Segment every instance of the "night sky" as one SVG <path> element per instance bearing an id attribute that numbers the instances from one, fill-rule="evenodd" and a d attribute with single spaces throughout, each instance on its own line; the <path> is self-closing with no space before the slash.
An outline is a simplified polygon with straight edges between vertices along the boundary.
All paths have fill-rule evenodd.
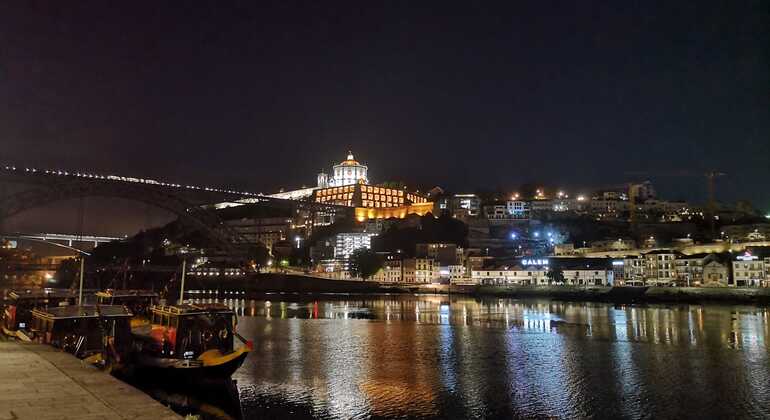
<path id="1" fill-rule="evenodd" d="M 770 210 L 770 15 L 767 1 L 629 2 L 422 2 L 372 1 L 115 2 L 103 1 L 19 1 L 0 4 L 0 160 L 17 164 L 98 171 L 267 192 L 314 183 L 316 173 L 343 159 L 349 148 L 369 167 L 372 181 L 404 180 L 411 185 L 439 185 L 455 191 L 500 188 L 507 190 L 526 182 L 569 187 L 606 186 L 649 177 L 667 199 L 705 200 L 705 182 L 702 178 L 653 176 L 683 170 L 696 174 L 715 169 L 729 174 L 718 182 L 718 197 L 723 200 L 749 199 L 761 210 Z M 648 171 L 650 177 L 629 176 L 628 171 Z"/>

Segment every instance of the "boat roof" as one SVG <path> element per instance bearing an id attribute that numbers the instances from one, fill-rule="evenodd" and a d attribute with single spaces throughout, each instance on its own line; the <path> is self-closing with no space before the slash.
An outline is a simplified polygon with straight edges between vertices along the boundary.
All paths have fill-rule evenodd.
<path id="1" fill-rule="evenodd" d="M 77 298 L 79 293 L 68 289 L 28 289 L 26 290 L 14 290 L 9 293 L 8 296 L 11 300 L 33 299 L 54 298 Z"/>
<path id="2" fill-rule="evenodd" d="M 98 297 L 110 298 L 135 297 L 158 297 L 158 293 L 149 290 L 129 289 L 116 290 L 110 289 L 100 291 L 95 294 Z"/>
<path id="3" fill-rule="evenodd" d="M 133 315 L 129 310 L 122 305 L 74 305 L 70 306 L 53 307 L 41 309 L 36 309 L 32 311 L 33 317 L 37 317 L 51 319 L 96 318 L 103 317 L 111 318 L 120 317 L 132 317 Z"/>
<path id="4" fill-rule="evenodd" d="M 230 314 L 234 314 L 233 310 L 223 304 L 215 303 L 210 303 L 206 304 L 193 304 L 171 305 L 154 305 L 150 308 L 153 312 L 163 314 L 179 316 L 216 313 Z"/>

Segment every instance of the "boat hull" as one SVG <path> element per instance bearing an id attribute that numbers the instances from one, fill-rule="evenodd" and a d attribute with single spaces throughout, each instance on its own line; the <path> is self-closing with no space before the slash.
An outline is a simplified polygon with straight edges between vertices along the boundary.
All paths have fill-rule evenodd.
<path id="1" fill-rule="evenodd" d="M 223 362 L 213 365 L 204 365 L 200 360 L 191 360 L 155 357 L 147 354 L 136 354 L 132 359 L 130 366 L 134 373 L 139 376 L 152 378 L 159 381 L 167 381 L 181 383 L 199 383 L 229 381 L 232 375 L 243 363 L 248 355 L 248 351 L 242 351 Z"/>

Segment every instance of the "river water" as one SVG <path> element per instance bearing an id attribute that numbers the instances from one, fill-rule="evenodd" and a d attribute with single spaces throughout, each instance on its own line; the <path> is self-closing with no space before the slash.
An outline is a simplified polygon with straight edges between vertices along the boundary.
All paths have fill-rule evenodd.
<path id="1" fill-rule="evenodd" d="M 255 342 L 255 350 L 234 377 L 243 417 L 303 419 L 398 418 L 758 418 L 770 416 L 770 316 L 767 308 L 720 305 L 614 305 L 610 304 L 436 296 L 353 296 L 316 299 L 277 294 L 265 300 L 227 300 L 239 313 L 238 332 Z"/>

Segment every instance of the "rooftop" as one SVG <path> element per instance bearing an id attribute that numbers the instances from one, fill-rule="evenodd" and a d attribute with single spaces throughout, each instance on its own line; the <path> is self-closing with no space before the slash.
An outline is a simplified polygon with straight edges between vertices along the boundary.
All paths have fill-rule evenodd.
<path id="1" fill-rule="evenodd" d="M 209 304 L 188 304 L 168 306 L 160 305 L 153 305 L 151 310 L 156 313 L 161 313 L 171 315 L 190 315 L 201 314 L 218 313 L 233 314 L 232 309 L 222 304 L 214 303 Z"/>
<path id="2" fill-rule="evenodd" d="M 111 317 L 130 317 L 134 315 L 122 305 L 74 305 L 72 306 L 64 306 L 33 310 L 33 315 L 39 317 L 53 319 L 84 318 Z"/>
<path id="3" fill-rule="evenodd" d="M 354 156 L 351 151 L 348 151 L 348 154 L 346 160 L 342 161 L 339 165 L 344 166 L 362 166 L 359 162 L 355 160 Z"/>

